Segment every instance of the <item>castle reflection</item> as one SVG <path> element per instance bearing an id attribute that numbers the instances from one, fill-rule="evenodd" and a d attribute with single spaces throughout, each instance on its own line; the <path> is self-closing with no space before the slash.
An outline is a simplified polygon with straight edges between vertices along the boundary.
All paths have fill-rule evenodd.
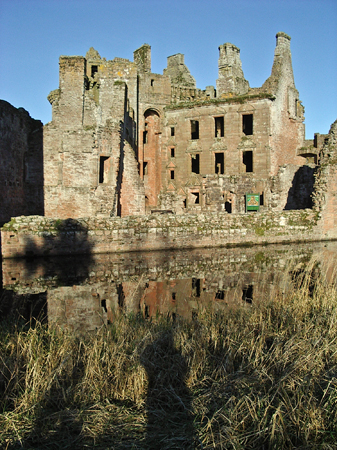
<path id="1" fill-rule="evenodd" d="M 239 306 L 253 307 L 257 302 L 264 302 L 274 297 L 280 289 L 283 293 L 294 284 L 294 280 L 310 260 L 315 262 L 315 272 L 325 276 L 327 283 L 336 282 L 337 250 L 337 242 L 291 245 L 274 245 L 243 248 L 202 249 L 187 251 L 144 252 L 138 253 L 108 254 L 75 257 L 4 260 L 2 264 L 3 289 L 14 292 L 16 297 L 39 296 L 46 298 L 48 323 L 68 327 L 77 332 L 89 332 L 112 322 L 118 314 L 132 313 L 141 315 L 146 318 L 162 315 L 192 319 L 206 311 L 216 312 Z"/>

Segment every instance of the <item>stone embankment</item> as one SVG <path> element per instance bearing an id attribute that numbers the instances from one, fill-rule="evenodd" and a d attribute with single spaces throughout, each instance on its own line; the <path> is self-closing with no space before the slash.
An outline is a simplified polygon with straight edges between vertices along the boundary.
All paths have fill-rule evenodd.
<path id="1" fill-rule="evenodd" d="M 133 216 L 121 218 L 99 219 L 92 218 L 58 220 L 39 216 L 22 216 L 13 219 L 2 228 L 1 235 L 2 254 L 3 258 L 45 255 L 88 254 L 118 252 L 228 246 L 313 241 L 337 239 L 337 231 L 335 227 L 330 228 L 322 227 L 322 219 L 319 211 L 306 209 L 306 210 L 252 213 L 237 215 L 225 213 L 218 213 L 191 215 L 155 214 L 148 216 Z"/>

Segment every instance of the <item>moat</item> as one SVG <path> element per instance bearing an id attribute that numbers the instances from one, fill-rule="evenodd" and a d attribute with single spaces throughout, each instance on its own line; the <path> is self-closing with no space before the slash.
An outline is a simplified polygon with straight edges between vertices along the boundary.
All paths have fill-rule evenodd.
<path id="1" fill-rule="evenodd" d="M 311 264 L 313 281 L 321 275 L 329 283 L 336 283 L 337 261 L 337 242 L 331 242 L 281 245 L 167 251 L 100 254 L 63 257 L 6 259 L 2 263 L 2 289 L 0 308 L 2 318 L 7 316 L 12 320 L 18 317 L 29 322 L 32 317 L 47 320 L 49 325 L 57 324 L 81 332 L 88 332 L 112 323 L 117 315 L 130 313 L 148 318 L 164 315 L 174 320 L 179 317 L 194 319 L 206 311 L 221 312 L 241 306 L 250 308 L 259 302 L 269 301 L 278 291 L 285 292 L 299 282 L 303 269 Z"/>

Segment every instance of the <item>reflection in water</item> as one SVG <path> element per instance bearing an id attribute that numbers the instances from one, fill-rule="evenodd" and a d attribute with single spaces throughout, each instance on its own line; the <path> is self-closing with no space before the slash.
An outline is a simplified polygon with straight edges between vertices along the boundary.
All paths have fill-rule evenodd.
<path id="1" fill-rule="evenodd" d="M 328 282 L 333 282 L 336 274 L 337 256 L 337 242 L 290 245 L 271 245 L 266 247 L 207 249 L 176 251 L 110 254 L 75 257 L 21 259 L 17 260 L 7 259 L 2 264 L 4 289 L 13 291 L 18 295 L 44 294 L 47 300 L 48 322 L 67 326 L 74 330 L 89 331 L 113 321 L 116 315 L 122 313 L 140 314 L 147 318 L 161 314 L 173 317 L 181 316 L 190 319 L 198 316 L 204 310 L 218 311 L 244 303 L 248 307 L 272 297 L 275 289 L 285 290 L 295 282 L 307 262 L 313 257 L 317 262 L 315 270 L 325 276 Z"/>

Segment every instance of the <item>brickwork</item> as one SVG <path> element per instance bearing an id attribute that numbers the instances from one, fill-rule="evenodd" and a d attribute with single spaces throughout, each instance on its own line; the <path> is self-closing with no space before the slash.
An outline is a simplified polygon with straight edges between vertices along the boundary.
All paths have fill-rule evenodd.
<path id="1" fill-rule="evenodd" d="M 11 217 L 24 214 L 28 215 L 35 214 L 43 215 L 43 147 L 42 122 L 32 119 L 26 111 L 22 108 L 17 109 L 5 101 L 0 100 L 0 158 L 1 162 L 0 167 L 0 224 L 9 221 Z"/>

